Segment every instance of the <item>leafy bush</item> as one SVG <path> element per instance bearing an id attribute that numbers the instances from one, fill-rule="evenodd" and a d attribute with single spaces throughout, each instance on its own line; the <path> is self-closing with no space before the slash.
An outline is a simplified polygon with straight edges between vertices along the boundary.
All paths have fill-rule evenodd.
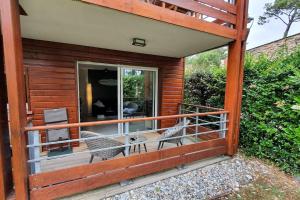
<path id="1" fill-rule="evenodd" d="M 262 56 L 256 59 L 250 56 L 246 56 L 245 69 L 245 78 L 244 82 L 240 137 L 240 146 L 246 154 L 273 161 L 275 163 L 285 171 L 289 173 L 300 173 L 300 88 L 300 49 L 290 55 L 280 55 L 274 61 Z M 218 73 L 210 71 L 203 73 L 203 72 L 196 74 L 186 80 L 186 102 L 193 103 L 209 104 L 213 106 L 219 106 L 223 105 L 225 81 L 225 70 L 218 70 Z"/>
<path id="2" fill-rule="evenodd" d="M 144 95 L 144 77 L 139 75 L 133 75 L 129 74 L 129 75 L 124 76 L 123 81 L 123 92 L 124 98 L 138 98 Z"/>

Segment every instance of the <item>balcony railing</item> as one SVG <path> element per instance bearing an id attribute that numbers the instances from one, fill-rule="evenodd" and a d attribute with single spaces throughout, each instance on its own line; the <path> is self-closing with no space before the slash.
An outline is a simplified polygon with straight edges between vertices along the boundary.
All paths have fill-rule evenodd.
<path id="1" fill-rule="evenodd" d="M 180 106 L 181 107 L 179 115 L 124 119 L 120 120 L 100 121 L 45 126 L 27 127 L 26 131 L 29 137 L 27 148 L 29 149 L 29 157 L 28 162 L 31 170 L 29 178 L 30 190 L 31 197 L 34 199 L 44 198 L 46 193 L 49 199 L 61 197 L 115 183 L 125 180 L 167 169 L 195 161 L 201 159 L 225 154 L 226 150 L 225 137 L 227 130 L 226 125 L 228 122 L 227 117 L 227 112 L 221 109 L 185 104 Z M 92 137 L 66 140 L 62 141 L 40 143 L 40 131 L 68 128 L 75 128 L 99 127 L 111 124 L 121 124 L 124 128 L 123 134 L 103 134 L 99 133 Z M 62 155 L 47 156 L 46 152 L 42 152 L 43 147 L 54 145 L 68 144 L 79 143 L 79 147 L 74 147 L 72 152 Z M 154 128 L 150 130 L 130 131 L 130 126 L 138 122 L 154 122 L 158 123 L 165 120 L 171 121 L 173 125 L 169 127 L 159 128 Z M 124 157 L 121 153 L 109 159 L 97 160 L 91 164 L 88 163 L 91 154 L 107 151 L 117 150 L 123 149 Z M 98 141 L 103 139 L 118 141 L 118 145 L 93 148 L 89 148 L 88 141 Z M 171 137 L 165 136 L 175 131 L 179 131 Z M 132 140 L 132 138 L 141 138 L 137 140 Z M 82 130 L 82 135 L 87 131 Z M 135 147 L 139 149 L 134 151 Z M 161 137 L 163 133 L 165 137 Z"/>
<path id="2" fill-rule="evenodd" d="M 158 6 L 180 13 L 205 21 L 218 24 L 226 27 L 233 28 L 237 21 L 236 16 L 237 12 L 237 8 L 233 3 L 233 1 L 216 0 L 141 0 L 141 1 L 152 4 Z"/>

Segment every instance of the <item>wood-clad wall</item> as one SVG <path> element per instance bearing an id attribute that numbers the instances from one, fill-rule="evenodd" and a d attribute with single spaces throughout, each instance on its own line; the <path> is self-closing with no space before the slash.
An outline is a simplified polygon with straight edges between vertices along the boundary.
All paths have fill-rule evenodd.
<path id="1" fill-rule="evenodd" d="M 104 49 L 59 43 L 27 39 L 23 39 L 24 59 L 27 75 L 27 95 L 30 108 L 33 112 L 33 125 L 43 125 L 43 110 L 53 108 L 68 107 L 69 123 L 78 122 L 77 96 L 76 61 L 87 61 L 112 64 L 119 64 L 136 66 L 153 67 L 159 68 L 159 115 L 169 115 L 178 113 L 178 104 L 182 102 L 183 95 L 184 59 L 163 57 Z M 71 138 L 78 138 L 77 129 L 71 129 Z M 168 126 L 173 121 L 165 121 L 161 123 L 162 127 Z"/>

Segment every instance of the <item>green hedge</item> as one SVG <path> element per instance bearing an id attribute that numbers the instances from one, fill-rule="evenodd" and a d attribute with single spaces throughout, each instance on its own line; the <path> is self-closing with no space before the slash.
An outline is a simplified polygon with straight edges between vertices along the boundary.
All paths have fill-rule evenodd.
<path id="1" fill-rule="evenodd" d="M 300 169 L 300 67 L 300 50 L 298 50 L 290 55 L 280 55 L 274 60 L 270 60 L 263 56 L 256 59 L 250 56 L 246 56 L 245 67 L 245 76 L 243 94 L 243 101 L 241 121 L 240 142 L 240 147 L 246 154 L 273 161 L 275 163 L 285 171 L 289 173 L 299 173 Z M 225 77 L 225 69 L 214 70 L 198 73 L 186 79 L 186 101 L 190 103 L 198 103 L 214 106 L 223 106 L 224 99 Z"/>

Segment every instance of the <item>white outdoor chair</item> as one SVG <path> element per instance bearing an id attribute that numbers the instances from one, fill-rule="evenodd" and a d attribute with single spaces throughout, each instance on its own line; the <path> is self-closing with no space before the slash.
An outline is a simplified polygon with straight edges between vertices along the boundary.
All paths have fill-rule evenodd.
<path id="1" fill-rule="evenodd" d="M 183 138 L 182 138 L 180 136 L 183 136 L 183 132 L 184 126 L 187 126 L 190 122 L 191 121 L 187 120 L 186 123 L 182 122 L 180 122 L 174 126 L 170 128 L 169 128 L 164 132 L 162 134 L 160 138 L 159 137 L 159 141 L 158 150 L 159 150 L 163 148 L 164 143 L 170 143 L 177 144 L 177 146 L 182 145 L 183 145 Z M 180 137 L 178 138 L 176 137 Z"/>

